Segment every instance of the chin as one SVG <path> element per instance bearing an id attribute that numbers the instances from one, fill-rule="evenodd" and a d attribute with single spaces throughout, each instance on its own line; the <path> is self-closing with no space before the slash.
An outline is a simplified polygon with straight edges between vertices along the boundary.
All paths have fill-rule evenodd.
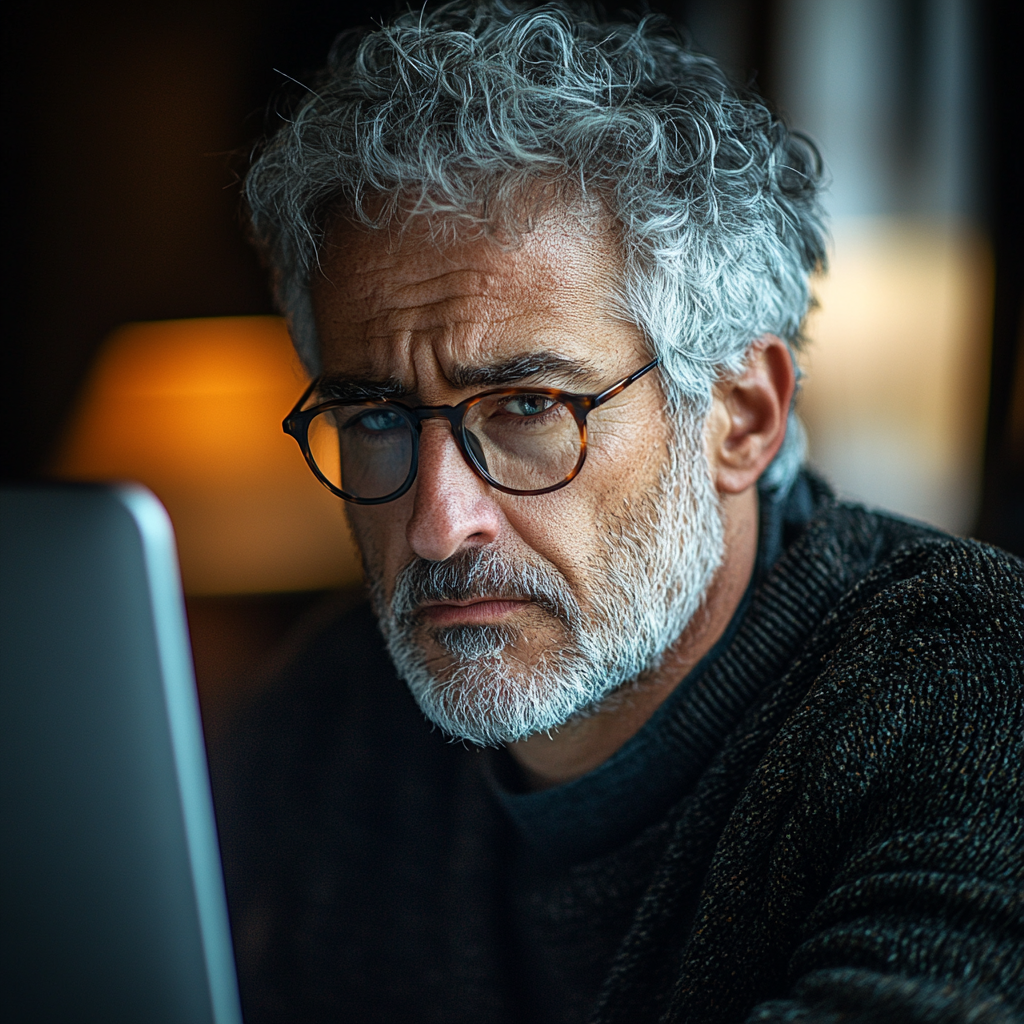
<path id="1" fill-rule="evenodd" d="M 446 629 L 445 636 L 425 645 L 393 645 L 391 651 L 395 664 L 427 718 L 452 737 L 483 746 L 497 746 L 556 729 L 589 710 L 616 688 L 620 681 L 594 671 L 594 666 L 568 645 L 523 649 L 521 636 L 503 645 L 498 627 L 457 627 L 458 633 Z"/>

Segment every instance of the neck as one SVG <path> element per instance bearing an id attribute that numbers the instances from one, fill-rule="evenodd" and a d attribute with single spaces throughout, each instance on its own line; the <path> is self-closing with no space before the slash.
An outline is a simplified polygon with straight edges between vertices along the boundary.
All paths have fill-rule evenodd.
<path id="1" fill-rule="evenodd" d="M 722 636 L 741 601 L 754 571 L 758 539 L 758 500 L 755 486 L 739 494 L 724 496 L 721 507 L 725 537 L 723 561 L 710 584 L 701 607 L 677 641 L 667 651 L 658 668 L 636 681 L 638 685 L 628 686 L 590 716 L 572 722 L 549 734 L 539 734 L 509 745 L 509 752 L 521 767 L 530 786 L 538 790 L 560 785 L 585 775 L 609 758 L 640 730 L 680 682 Z"/>

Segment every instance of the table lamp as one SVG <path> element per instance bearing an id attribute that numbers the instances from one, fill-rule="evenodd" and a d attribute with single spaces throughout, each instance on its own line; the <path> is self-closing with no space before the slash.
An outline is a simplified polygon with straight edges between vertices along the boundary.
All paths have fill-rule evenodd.
<path id="1" fill-rule="evenodd" d="M 197 319 L 127 324 L 113 333 L 103 345 L 52 467 L 55 477 L 78 480 L 134 480 L 152 489 L 167 507 L 177 535 L 184 587 L 189 595 L 243 594 L 310 590 L 359 584 L 360 562 L 344 519 L 343 503 L 315 481 L 293 440 L 281 431 L 281 422 L 308 381 L 292 349 L 284 321 L 274 316 Z"/>

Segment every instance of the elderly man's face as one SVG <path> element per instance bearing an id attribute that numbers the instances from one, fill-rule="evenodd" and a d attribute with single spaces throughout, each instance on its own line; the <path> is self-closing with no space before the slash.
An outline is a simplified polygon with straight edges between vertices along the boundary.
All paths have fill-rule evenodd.
<path id="1" fill-rule="evenodd" d="M 510 496 L 491 487 L 467 465 L 442 418 L 423 422 L 416 482 L 404 496 L 385 505 L 347 507 L 391 654 L 428 715 L 450 732 L 478 742 L 503 742 L 557 726 L 650 666 L 686 625 L 721 555 L 721 539 L 713 493 L 700 440 L 684 444 L 667 415 L 657 370 L 590 415 L 586 464 L 577 478 L 561 490 L 537 496 Z M 583 230 L 573 222 L 549 218 L 510 250 L 482 236 L 438 248 L 423 231 L 372 233 L 344 226 L 332 232 L 312 294 L 325 374 L 344 380 L 400 383 L 408 405 L 454 404 L 486 387 L 496 370 L 516 362 L 559 365 L 503 384 L 552 386 L 578 392 L 600 391 L 650 361 L 640 330 L 622 319 L 614 301 L 620 265 L 612 230 Z"/>

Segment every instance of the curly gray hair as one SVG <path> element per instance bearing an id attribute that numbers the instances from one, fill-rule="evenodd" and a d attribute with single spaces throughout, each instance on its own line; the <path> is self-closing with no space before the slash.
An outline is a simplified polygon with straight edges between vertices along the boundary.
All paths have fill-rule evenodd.
<path id="1" fill-rule="evenodd" d="M 741 371 L 751 346 L 765 334 L 775 334 L 797 349 L 810 300 L 809 275 L 826 262 L 826 231 L 819 199 L 822 175 L 819 154 L 808 140 L 792 132 L 753 93 L 735 88 L 712 59 L 689 48 L 655 18 L 632 24 L 602 22 L 592 11 L 560 2 L 533 9 L 494 1 L 457 0 L 431 12 L 406 12 L 378 30 L 342 34 L 332 48 L 327 67 L 291 116 L 263 147 L 245 180 L 253 237 L 272 269 L 276 296 L 305 365 L 315 373 L 319 357 L 308 284 L 331 218 L 340 213 L 375 229 L 399 216 L 430 212 L 446 223 L 527 230 L 537 191 L 603 206 L 619 224 L 624 269 L 620 298 L 624 314 L 643 331 L 653 352 L 662 358 L 667 398 L 675 409 L 708 410 L 715 380 Z M 770 487 L 787 485 L 805 454 L 802 429 L 792 414 L 786 442 L 762 481 Z"/>

